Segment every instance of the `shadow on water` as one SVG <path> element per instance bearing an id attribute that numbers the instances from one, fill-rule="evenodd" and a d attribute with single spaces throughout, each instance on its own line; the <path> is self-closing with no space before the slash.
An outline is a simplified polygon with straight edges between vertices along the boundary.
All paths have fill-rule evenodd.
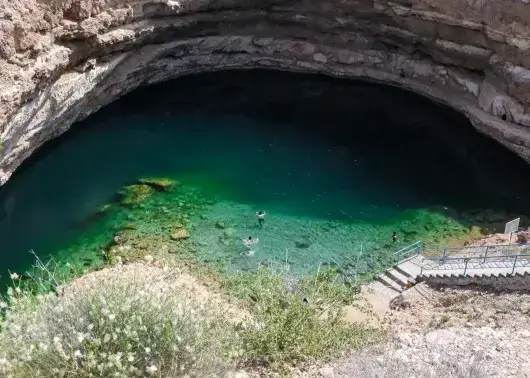
<path id="1" fill-rule="evenodd" d="M 139 109 L 147 103 L 151 104 L 148 112 L 168 112 L 172 115 L 209 115 L 213 117 L 238 114 L 263 121 L 268 134 L 292 137 L 298 145 L 327 146 L 331 163 L 343 168 L 344 161 L 348 161 L 354 174 L 361 176 L 355 179 L 357 185 L 373 186 L 370 190 L 381 188 L 394 188 L 401 193 L 403 185 L 413 200 L 405 206 L 445 205 L 460 211 L 472 209 L 491 209 L 526 214 L 530 212 L 530 198 L 524 195 L 530 187 L 527 177 L 530 167 L 522 160 L 496 142 L 477 132 L 465 116 L 445 106 L 435 103 L 424 97 L 398 88 L 357 81 L 336 79 L 322 76 L 272 72 L 251 71 L 239 72 L 228 71 L 184 77 L 178 80 L 157 85 L 155 90 L 136 91 L 112 108 L 97 115 L 104 119 L 113 114 L 121 114 L 131 108 Z M 381 195 L 373 200 L 387 202 Z M 363 181 L 362 175 L 370 176 Z"/>
<path id="2" fill-rule="evenodd" d="M 200 185 L 223 199 L 294 216 L 339 219 L 352 218 L 367 222 L 384 222 L 405 209 L 429 208 L 456 217 L 473 209 L 489 209 L 502 213 L 501 220 L 514 214 L 530 214 L 530 183 L 527 179 L 530 168 L 521 160 L 495 142 L 477 133 L 464 116 L 415 94 L 391 87 L 321 76 L 261 71 L 227 71 L 187 77 L 135 91 L 76 125 L 72 131 L 49 143 L 28 159 L 0 191 L 0 230 L 2 270 L 30 260 L 27 250 L 33 249 L 48 254 L 73 242 L 80 234 L 78 226 L 100 205 L 109 201 L 120 187 L 142 176 L 169 176 Z"/>

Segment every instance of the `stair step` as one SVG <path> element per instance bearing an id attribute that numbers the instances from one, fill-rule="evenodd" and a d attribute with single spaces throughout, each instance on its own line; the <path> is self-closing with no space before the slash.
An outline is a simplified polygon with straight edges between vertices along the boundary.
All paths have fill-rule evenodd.
<path id="1" fill-rule="evenodd" d="M 411 261 L 406 261 L 395 266 L 394 268 L 404 275 L 415 279 L 420 273 L 421 271 L 421 266 Z"/>
<path id="2" fill-rule="evenodd" d="M 396 269 L 394 268 L 390 268 L 392 269 L 388 269 L 385 273 L 390 278 L 396 282 L 396 283 L 402 287 L 406 287 L 409 280 L 407 276 L 401 273 Z"/>
<path id="3" fill-rule="evenodd" d="M 377 280 L 383 284 L 384 285 L 394 290 L 399 293 L 403 291 L 399 284 L 384 274 L 381 274 L 377 276 Z"/>
<path id="4" fill-rule="evenodd" d="M 416 278 L 414 277 L 407 271 L 403 269 L 400 265 L 396 265 L 396 266 L 392 267 L 402 275 L 408 278 L 414 278 L 412 279 Z"/>

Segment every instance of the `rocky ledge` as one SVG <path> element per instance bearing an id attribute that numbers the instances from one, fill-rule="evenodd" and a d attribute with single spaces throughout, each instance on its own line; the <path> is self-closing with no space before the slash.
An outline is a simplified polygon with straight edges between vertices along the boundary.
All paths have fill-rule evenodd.
<path id="1" fill-rule="evenodd" d="M 54 0 L 0 0 L 0 184 L 5 183 L 20 163 L 42 144 L 66 131 L 72 124 L 139 86 L 155 83 L 187 74 L 212 70 L 260 68 L 317 73 L 376 81 L 406 88 L 443 103 L 465 114 L 479 131 L 489 136 L 530 162 L 530 6 L 527 0 L 393 0 Z"/>

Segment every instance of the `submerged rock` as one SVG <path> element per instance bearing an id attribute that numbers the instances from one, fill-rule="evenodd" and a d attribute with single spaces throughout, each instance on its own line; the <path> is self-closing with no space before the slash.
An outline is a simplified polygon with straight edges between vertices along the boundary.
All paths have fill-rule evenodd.
<path id="1" fill-rule="evenodd" d="M 120 204 L 124 206 L 130 207 L 134 207 L 138 206 L 155 192 L 153 188 L 148 185 L 140 184 L 135 184 L 133 185 L 126 186 L 117 193 L 121 196 Z"/>
<path id="2" fill-rule="evenodd" d="M 181 229 L 176 231 L 175 233 L 171 234 L 171 239 L 174 240 L 178 240 L 185 239 L 189 238 L 190 235 L 188 230 L 183 228 Z"/>
<path id="3" fill-rule="evenodd" d="M 223 235 L 226 238 L 232 238 L 236 237 L 236 233 L 237 233 L 235 229 L 233 228 L 228 228 L 224 230 Z"/>
<path id="4" fill-rule="evenodd" d="M 138 180 L 139 184 L 147 185 L 153 188 L 158 191 L 170 192 L 177 188 L 180 184 L 179 182 L 171 179 L 165 178 L 142 178 Z"/>
<path id="5" fill-rule="evenodd" d="M 302 249 L 309 248 L 311 244 L 311 243 L 308 237 L 303 237 L 295 241 L 295 244 L 296 248 L 300 248 Z"/>
<path id="6" fill-rule="evenodd" d="M 102 215 L 109 211 L 112 206 L 111 204 L 105 204 L 98 207 L 97 206 L 96 213 L 98 215 Z"/>
<path id="7" fill-rule="evenodd" d="M 217 221 L 215 225 L 216 228 L 221 229 L 225 229 L 226 227 L 225 223 L 222 221 Z"/>

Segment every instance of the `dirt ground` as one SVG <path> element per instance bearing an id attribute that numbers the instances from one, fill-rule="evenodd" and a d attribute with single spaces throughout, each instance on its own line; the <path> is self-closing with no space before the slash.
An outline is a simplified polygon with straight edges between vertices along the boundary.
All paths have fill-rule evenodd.
<path id="1" fill-rule="evenodd" d="M 504 377 L 530 378 L 530 293 L 516 292 L 491 292 L 469 287 L 464 289 L 434 288 L 421 283 L 408 290 L 393 300 L 381 323 L 389 332 L 388 343 L 372 350 L 349 354 L 338 360 L 328 364 L 312 364 L 296 372 L 296 377 L 393 377 L 397 378 L 426 377 L 457 377 L 461 378 Z"/>

